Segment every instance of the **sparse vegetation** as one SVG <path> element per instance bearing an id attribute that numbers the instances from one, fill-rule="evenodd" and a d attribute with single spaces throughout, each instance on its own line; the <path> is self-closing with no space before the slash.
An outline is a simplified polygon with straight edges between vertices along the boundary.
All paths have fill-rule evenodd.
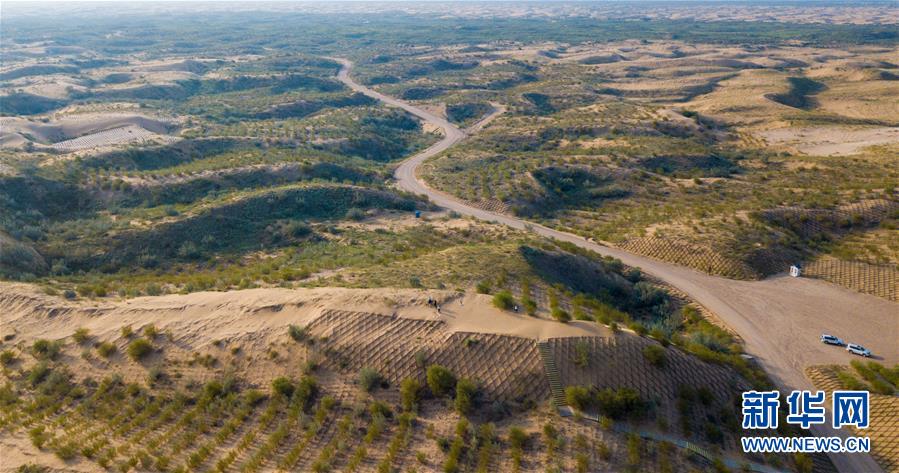
<path id="1" fill-rule="evenodd" d="M 507 291 L 500 291 L 494 295 L 493 300 L 493 305 L 502 310 L 511 310 L 515 305 L 515 300 L 511 293 Z"/>
<path id="2" fill-rule="evenodd" d="M 142 338 L 138 338 L 129 343 L 127 351 L 128 355 L 135 361 L 140 361 L 149 355 L 154 351 L 154 346 L 146 339 Z"/>
<path id="3" fill-rule="evenodd" d="M 438 397 L 449 394 L 456 386 L 457 379 L 453 373 L 443 366 L 437 365 L 430 365 L 427 370 L 427 383 L 433 395 Z"/>
<path id="4" fill-rule="evenodd" d="M 599 5 L 529 6 L 484 4 L 445 16 L 440 8 L 380 16 L 382 6 L 302 10 L 245 11 L 241 17 L 184 6 L 189 13 L 174 15 L 136 7 L 123 19 L 112 6 L 100 15 L 24 15 L 11 10 L 4 22 L 0 156 L 0 276 L 8 286 L 1 297 L 15 313 L 0 348 L 0 436 L 22 436 L 38 453 L 32 461 L 111 471 L 420 471 L 657 471 L 725 469 L 724 461 L 701 456 L 737 457 L 731 445 L 740 432 L 733 401 L 739 390 L 771 387 L 759 364 L 743 356 L 740 338 L 714 323 L 700 303 L 621 261 L 584 250 L 594 242 L 729 278 L 759 279 L 801 262 L 804 274 L 892 300 L 896 299 L 896 145 L 887 133 L 899 125 L 891 107 L 897 37 L 876 5 L 841 14 L 847 6 L 827 7 L 827 22 L 817 22 L 821 6 L 781 9 L 773 22 L 767 6 L 692 5 L 686 10 L 644 4 L 622 13 Z M 525 231 L 440 210 L 393 181 L 399 162 L 452 134 L 345 85 L 335 56 L 353 59 L 352 78 L 466 128 L 463 140 L 425 160 L 417 172 L 429 185 L 493 214 L 518 216 Z M 897 394 L 899 368 L 855 359 L 849 367 L 827 367 L 827 387 L 870 390 L 875 403 Z M 508 334 L 463 332 L 486 301 L 500 310 L 528 313 Z M 697 444 L 701 455 L 625 433 L 645 425 Z M 773 468 L 813 469 L 819 458 L 772 455 L 763 460 Z M 545 416 L 561 385 L 575 419 Z M 552 241 L 533 232 L 538 224 L 577 235 Z M 145 309 L 175 311 L 184 302 L 183 316 L 142 316 Z M 594 321 L 597 337 L 568 338 Z M 27 463 L 19 472 L 46 470 Z"/>
<path id="5" fill-rule="evenodd" d="M 658 345 L 648 345 L 643 349 L 643 354 L 647 361 L 652 365 L 656 367 L 661 368 L 665 366 L 666 362 L 666 354 L 665 350 L 662 346 Z"/>
<path id="6" fill-rule="evenodd" d="M 90 338 L 90 331 L 86 328 L 82 327 L 77 329 L 73 334 L 72 337 L 75 342 L 79 344 L 85 344 Z"/>
<path id="7" fill-rule="evenodd" d="M 100 342 L 96 347 L 97 351 L 102 357 L 106 358 L 110 358 L 117 350 L 116 346 L 109 342 Z"/>
<path id="8" fill-rule="evenodd" d="M 359 384 L 362 389 L 367 392 L 372 392 L 375 388 L 380 386 L 384 381 L 382 375 L 372 368 L 363 368 L 359 374 Z"/>

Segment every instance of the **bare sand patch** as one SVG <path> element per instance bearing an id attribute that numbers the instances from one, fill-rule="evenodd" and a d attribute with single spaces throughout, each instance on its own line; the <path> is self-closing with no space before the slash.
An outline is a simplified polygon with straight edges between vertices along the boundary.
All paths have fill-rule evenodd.
<path id="1" fill-rule="evenodd" d="M 2 127 L 0 134 L 0 147 L 18 147 L 31 142 L 37 145 L 49 145 L 59 151 L 71 151 L 91 149 L 149 139 L 165 141 L 172 138 L 167 135 L 177 124 L 176 120 L 133 113 L 86 113 L 74 115 L 66 115 L 56 120 L 36 121 L 15 117 L 4 117 L 0 123 Z"/>
<path id="2" fill-rule="evenodd" d="M 441 290 L 322 288 L 283 289 L 270 288 L 223 292 L 208 292 L 117 300 L 70 301 L 40 293 L 35 286 L 11 283 L 0 283 L 0 325 L 5 333 L 14 333 L 17 339 L 46 338 L 61 338 L 70 336 L 75 327 L 85 327 L 98 337 L 114 336 L 126 325 L 138 327 L 151 323 L 162 329 L 172 329 L 178 342 L 192 346 L 203 346 L 214 341 L 255 333 L 264 333 L 275 329 L 279 333 L 290 324 L 306 325 L 327 310 L 348 310 L 427 320 L 440 320 L 446 322 L 450 332 L 462 331 L 514 335 L 535 339 L 572 336 L 604 335 L 606 330 L 593 323 L 576 322 L 564 324 L 497 309 L 492 305 L 490 296 Z M 440 312 L 426 303 L 429 297 L 442 303 Z"/>
<path id="3" fill-rule="evenodd" d="M 804 154 L 826 156 L 841 156 L 855 154 L 870 146 L 899 143 L 899 127 L 882 127 L 858 129 L 852 129 L 837 127 L 808 127 L 770 130 L 758 133 L 772 145 L 788 147 Z"/>

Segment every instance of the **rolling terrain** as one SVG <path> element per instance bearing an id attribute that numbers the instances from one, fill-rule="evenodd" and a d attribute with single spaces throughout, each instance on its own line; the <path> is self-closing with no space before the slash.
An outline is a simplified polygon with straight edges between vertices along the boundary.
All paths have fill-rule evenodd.
<path id="1" fill-rule="evenodd" d="M 895 402 L 899 378 L 896 270 L 899 260 L 896 140 L 899 63 L 895 6 L 876 2 L 823 5 L 627 3 L 593 4 L 282 4 L 3 4 L 0 84 L 0 472 L 444 472 L 776 472 L 895 471 Z M 741 394 L 748 390 L 869 389 L 877 395 L 872 455 L 743 453 L 739 439 L 748 435 L 849 435 L 853 431 L 803 430 L 782 421 L 776 430 L 757 432 L 741 428 Z M 825 331 L 873 350 L 866 361 L 817 340 Z M 790 264 L 802 264 L 800 279 L 784 275 Z"/>
<path id="2" fill-rule="evenodd" d="M 440 206 L 487 221 L 493 221 L 579 246 L 620 260 L 630 267 L 637 267 L 683 291 L 716 314 L 742 337 L 749 353 L 757 357 L 784 390 L 810 388 L 803 371 L 809 364 L 822 361 L 837 363 L 844 362 L 849 355 L 822 346 L 818 340 L 820 333 L 838 333 L 850 340 L 860 340 L 878 353 L 878 357 L 890 365 L 899 362 L 899 348 L 894 342 L 899 336 L 895 304 L 806 278 L 775 277 L 762 282 L 741 282 L 716 277 L 593 243 L 580 237 L 519 219 L 473 207 L 447 194 L 431 189 L 416 176 L 417 167 L 427 159 L 445 151 L 465 137 L 463 132 L 448 122 L 398 100 L 384 96 L 354 82 L 349 76 L 350 63 L 345 63 L 339 77 L 350 87 L 408 111 L 446 130 L 443 141 L 404 162 L 396 171 L 396 177 L 401 187 L 409 191 L 425 195 Z M 835 464 L 850 471 L 872 471 L 878 467 L 870 458 L 862 455 L 834 457 Z"/>

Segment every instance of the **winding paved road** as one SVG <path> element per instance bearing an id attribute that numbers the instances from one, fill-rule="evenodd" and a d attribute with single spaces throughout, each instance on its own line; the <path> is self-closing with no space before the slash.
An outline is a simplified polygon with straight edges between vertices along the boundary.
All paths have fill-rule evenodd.
<path id="1" fill-rule="evenodd" d="M 780 275 L 760 281 L 737 281 L 702 273 L 695 270 L 590 242 L 582 237 L 525 221 L 516 217 L 475 208 L 447 193 L 430 188 L 416 176 L 416 169 L 424 161 L 446 150 L 466 137 L 466 133 L 443 118 L 403 101 L 382 94 L 355 82 L 349 75 L 352 64 L 345 59 L 333 58 L 343 64 L 337 78 L 352 89 L 392 106 L 400 108 L 443 130 L 446 136 L 439 142 L 403 162 L 394 173 L 401 189 L 426 196 L 439 206 L 480 219 L 504 224 L 517 229 L 531 231 L 542 236 L 573 243 L 577 246 L 620 259 L 624 264 L 636 267 L 676 287 L 713 312 L 744 339 L 746 352 L 756 357 L 775 382 L 785 390 L 814 388 L 804 376 L 804 367 L 816 364 L 847 364 L 853 358 L 841 348 L 824 345 L 819 342 L 820 333 L 831 333 L 845 340 L 861 344 L 871 349 L 878 361 L 891 364 L 899 361 L 899 305 L 876 297 L 862 294 L 818 280 Z M 882 471 L 868 454 L 831 455 L 832 462 L 843 472 L 877 472 Z M 847 430 L 814 429 L 816 436 L 847 436 Z"/>

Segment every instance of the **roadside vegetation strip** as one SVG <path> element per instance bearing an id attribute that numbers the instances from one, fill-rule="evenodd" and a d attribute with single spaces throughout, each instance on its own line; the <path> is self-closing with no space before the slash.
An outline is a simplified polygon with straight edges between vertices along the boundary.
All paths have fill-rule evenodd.
<path id="1" fill-rule="evenodd" d="M 782 473 L 786 470 L 778 470 L 769 466 L 746 460 L 742 460 L 738 461 L 728 457 L 723 457 L 693 443 L 677 437 L 630 427 L 619 422 L 613 425 L 612 429 L 617 432 L 638 435 L 643 438 L 659 442 L 668 442 L 682 449 L 687 450 L 703 457 L 713 462 L 720 459 L 727 467 L 739 471 L 745 468 L 758 473 Z M 600 422 L 600 417 L 581 413 L 583 418 L 596 422 Z"/>

